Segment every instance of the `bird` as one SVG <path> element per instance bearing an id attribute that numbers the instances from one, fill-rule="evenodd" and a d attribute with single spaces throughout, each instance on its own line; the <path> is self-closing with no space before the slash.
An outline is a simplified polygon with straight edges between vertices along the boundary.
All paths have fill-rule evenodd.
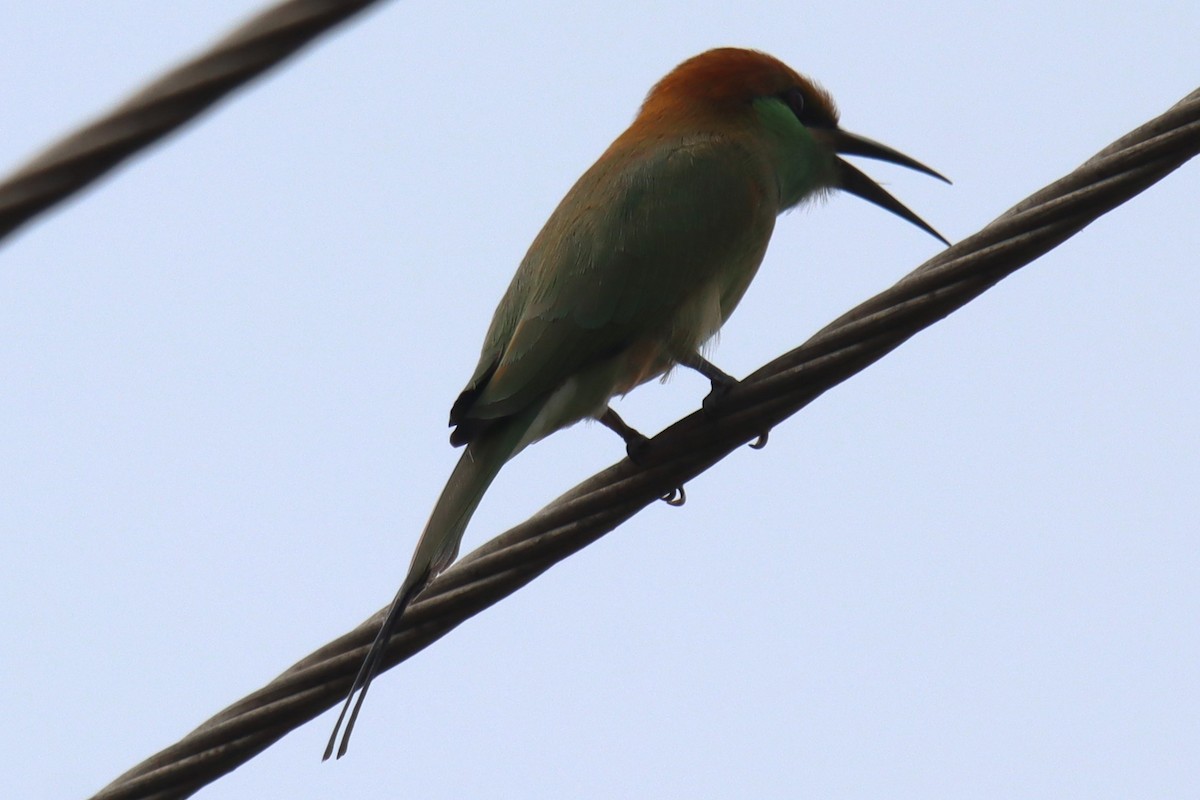
<path id="1" fill-rule="evenodd" d="M 649 441 L 611 410 L 609 401 L 679 366 L 695 369 L 712 382 L 705 408 L 738 383 L 700 353 L 738 305 L 762 262 L 779 214 L 839 188 L 892 212 L 949 245 L 949 241 L 841 155 L 854 155 L 891 162 L 950 182 L 925 165 L 889 147 L 839 128 L 839 114 L 828 92 L 771 55 L 755 50 L 724 46 L 686 59 L 653 86 L 632 122 L 568 191 L 530 246 L 493 315 L 475 371 L 450 410 L 451 444 L 465 447 L 419 539 L 407 573 L 344 702 L 322 760 L 330 759 L 342 722 L 346 723 L 337 758 L 344 756 L 360 709 L 399 619 L 420 591 L 456 558 L 467 523 L 502 466 L 528 445 L 584 419 L 596 419 L 620 435 L 635 463 Z"/>

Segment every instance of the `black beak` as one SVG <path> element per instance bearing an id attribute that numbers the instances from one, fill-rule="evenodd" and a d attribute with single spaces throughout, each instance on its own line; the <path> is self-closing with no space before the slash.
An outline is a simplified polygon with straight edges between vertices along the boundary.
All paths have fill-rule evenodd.
<path id="1" fill-rule="evenodd" d="M 868 176 L 841 158 L 834 158 L 838 188 L 858 196 L 899 216 L 925 231 L 949 246 L 950 242 Z M 914 159 L 873 140 L 835 128 L 814 129 L 813 134 L 839 154 L 856 155 L 889 162 L 913 169 L 950 183 L 944 176 Z"/>

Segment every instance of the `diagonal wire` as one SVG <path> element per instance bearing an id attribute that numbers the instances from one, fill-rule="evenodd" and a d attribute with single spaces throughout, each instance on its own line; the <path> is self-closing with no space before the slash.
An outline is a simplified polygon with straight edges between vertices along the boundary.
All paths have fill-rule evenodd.
<path id="1" fill-rule="evenodd" d="M 376 0 L 286 0 L 258 14 L 200 55 L 184 63 L 135 94 L 111 112 L 57 142 L 0 183 L 0 241 L 41 212 L 83 188 L 138 151 L 183 125 L 233 90 L 272 67 L 333 26 L 373 4 Z"/>
<path id="2" fill-rule="evenodd" d="M 734 390 L 717 411 L 691 414 L 655 437 L 644 467 L 622 461 L 584 481 L 524 522 L 479 547 L 438 577 L 406 612 L 383 661 L 386 669 L 418 652 L 473 615 L 519 589 L 558 562 L 599 538 L 671 489 L 691 479 L 758 434 L 794 414 L 824 392 L 890 352 L 915 333 L 941 319 L 1163 177 L 1200 152 L 1200 88 L 1160 116 L 1118 140 L 1070 174 L 1028 198 L 972 236 L 937 255 L 893 286 L 843 315 L 806 342 L 756 371 Z M 378 629 L 385 608 L 352 631 L 307 656 L 264 687 L 222 711 L 181 740 L 133 768 L 96 795 L 96 799 L 185 797 L 256 755 L 290 731 L 341 701 Z"/>

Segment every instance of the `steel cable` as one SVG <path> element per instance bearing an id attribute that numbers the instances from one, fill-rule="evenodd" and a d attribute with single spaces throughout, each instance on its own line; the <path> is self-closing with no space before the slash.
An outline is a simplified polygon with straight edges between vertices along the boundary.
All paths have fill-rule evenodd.
<path id="1" fill-rule="evenodd" d="M 376 0 L 287 0 L 257 15 L 197 57 L 170 71 L 104 116 L 57 142 L 0 183 L 0 240 L 33 217 L 90 184 L 129 157 L 200 114 L 218 100 L 281 61 L 325 31 L 372 4 Z"/>

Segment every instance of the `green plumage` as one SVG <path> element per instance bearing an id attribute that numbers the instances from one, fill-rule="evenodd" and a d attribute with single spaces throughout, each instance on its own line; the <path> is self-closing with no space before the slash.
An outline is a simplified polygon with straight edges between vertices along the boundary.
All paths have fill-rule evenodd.
<path id="1" fill-rule="evenodd" d="M 714 137 L 695 137 L 687 141 L 637 142 L 594 165 L 574 186 L 549 219 L 520 266 L 493 318 L 473 380 L 465 390 L 472 400 L 455 410 L 454 425 L 506 417 L 544 400 L 570 377 L 584 378 L 587 390 L 555 420 L 559 427 L 602 410 L 611 395 L 610 386 L 591 384 L 619 381 L 623 353 L 649 340 L 661 343 L 666 352 L 681 355 L 700 346 L 730 314 L 760 263 L 777 214 L 770 164 L 741 144 Z M 716 319 L 682 319 L 680 313 L 716 290 Z"/>

